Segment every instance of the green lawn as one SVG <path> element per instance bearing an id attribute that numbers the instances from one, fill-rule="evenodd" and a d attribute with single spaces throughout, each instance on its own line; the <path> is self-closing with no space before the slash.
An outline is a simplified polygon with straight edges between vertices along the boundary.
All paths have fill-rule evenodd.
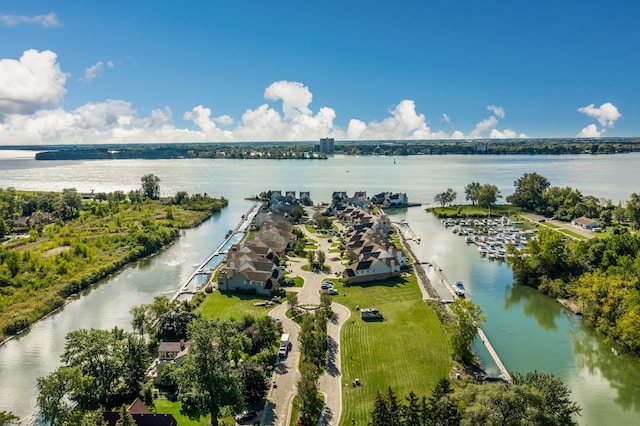
<path id="1" fill-rule="evenodd" d="M 185 416 L 180 414 L 181 404 L 180 402 L 173 402 L 161 396 L 161 397 L 154 400 L 155 412 L 162 414 L 172 414 L 175 418 L 179 426 L 203 426 L 210 425 L 210 416 L 208 416 L 199 420 L 192 420 Z"/>
<path id="2" fill-rule="evenodd" d="M 471 217 L 484 218 L 489 216 L 489 210 L 475 205 L 452 205 L 454 206 L 435 207 L 430 210 L 438 217 Z M 522 209 L 507 204 L 491 205 L 490 217 L 509 216 L 519 213 Z"/>
<path id="3" fill-rule="evenodd" d="M 244 315 L 265 316 L 274 307 L 254 306 L 254 302 L 258 302 L 264 300 L 268 300 L 268 298 L 255 295 L 248 295 L 233 293 L 224 293 L 216 291 L 206 297 L 197 310 L 203 317 L 228 319 L 230 318 L 241 319 Z"/>
<path id="4" fill-rule="evenodd" d="M 340 424 L 348 426 L 354 418 L 357 425 L 368 424 L 373 406 L 376 390 L 385 391 L 390 385 L 402 399 L 412 390 L 419 396 L 425 395 L 429 396 L 437 381 L 448 374 L 452 366 L 448 339 L 436 315 L 428 305 L 422 301 L 415 277 L 396 279 L 347 287 L 338 286 L 341 294 L 333 299 L 350 308 L 353 314 L 341 330 L 341 357 L 343 389 L 343 410 Z M 362 308 L 373 307 L 378 308 L 386 319 L 381 322 L 365 322 L 360 317 L 355 305 Z M 351 382 L 356 378 L 360 379 L 361 386 L 353 387 Z"/>

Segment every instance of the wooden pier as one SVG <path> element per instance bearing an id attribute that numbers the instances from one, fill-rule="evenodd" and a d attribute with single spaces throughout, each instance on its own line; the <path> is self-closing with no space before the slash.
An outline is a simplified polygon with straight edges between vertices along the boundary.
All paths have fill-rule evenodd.
<path id="1" fill-rule="evenodd" d="M 500 371 L 500 377 L 507 382 L 512 383 L 512 378 L 510 374 L 486 335 L 482 328 L 478 327 L 477 331 L 480 338 L 495 363 Z M 442 268 L 437 265 L 433 260 L 430 263 L 438 277 L 439 277 L 451 293 L 454 299 L 458 298 L 451 284 L 443 273 Z"/>
<path id="2" fill-rule="evenodd" d="M 236 233 L 245 231 L 249 226 L 257 214 L 261 206 L 261 203 L 254 203 L 252 207 L 247 212 L 242 219 L 234 229 L 225 239 L 215 251 L 190 275 L 186 281 L 177 291 L 171 299 L 174 300 L 182 294 L 195 294 L 194 290 L 188 290 L 189 285 L 196 275 L 201 274 L 205 274 L 210 271 L 203 271 L 206 266 L 215 256 L 227 254 L 221 250 L 231 239 Z"/>

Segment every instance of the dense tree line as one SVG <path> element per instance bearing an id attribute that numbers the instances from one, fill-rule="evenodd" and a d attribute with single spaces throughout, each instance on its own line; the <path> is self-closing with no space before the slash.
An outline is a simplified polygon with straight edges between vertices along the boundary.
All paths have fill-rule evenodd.
<path id="1" fill-rule="evenodd" d="M 326 159 L 326 153 L 315 153 L 313 144 L 274 143 L 270 144 L 260 144 L 256 143 L 250 144 L 236 143 L 232 144 L 175 144 L 141 145 L 99 146 L 75 146 L 73 150 L 66 147 L 58 147 L 54 150 L 49 150 L 36 153 L 36 160 L 97 160 L 120 159 L 180 159 L 184 158 L 241 159 Z"/>
<path id="2" fill-rule="evenodd" d="M 116 407 L 123 402 L 129 402 L 136 396 L 141 396 L 149 402 L 151 384 L 145 373 L 161 340 L 177 341 L 183 338 L 189 342 L 188 354 L 185 363 L 177 368 L 173 363 L 162 370 L 161 381 L 166 388 L 172 390 L 182 405 L 183 414 L 195 419 L 210 415 L 215 425 L 223 410 L 238 412 L 246 407 L 254 407 L 261 402 L 268 388 L 266 370 L 275 363 L 277 343 L 282 329 L 271 318 L 246 316 L 240 320 L 205 319 L 195 314 L 190 303 L 171 301 L 160 295 L 151 304 L 137 306 L 132 309 L 132 324 L 134 331 L 129 333 L 117 328 L 110 330 L 80 330 L 69 333 L 66 338 L 65 351 L 61 357 L 63 365 L 48 375 L 38 379 L 38 404 L 45 420 L 51 425 L 78 424 L 94 416 L 95 412 Z"/>
<path id="3" fill-rule="evenodd" d="M 578 139 L 515 139 L 470 141 L 456 140 L 424 141 L 338 141 L 335 145 L 335 153 L 350 155 L 382 155 L 391 156 L 464 154 L 468 155 L 517 154 L 537 155 L 546 154 L 554 155 L 567 154 L 608 154 L 634 152 L 640 151 L 640 141 L 636 138 L 607 138 L 598 140 Z M 314 143 L 274 142 L 273 143 L 149 144 L 61 146 L 42 147 L 45 151 L 36 153 L 36 159 L 42 160 L 133 159 L 227 158 L 250 159 L 327 159 L 324 153 L 314 153 Z"/>
<path id="4" fill-rule="evenodd" d="M 505 200 L 513 205 L 535 213 L 567 221 L 583 216 L 597 220 L 604 227 L 621 223 L 626 221 L 636 228 L 640 230 L 640 195 L 633 192 L 623 208 L 622 203 L 614 206 L 610 200 L 599 198 L 589 195 L 583 195 L 579 190 L 569 187 L 562 187 L 552 186 L 548 179 L 536 173 L 526 173 L 513 183 L 516 191 Z"/>
<path id="5" fill-rule="evenodd" d="M 316 424 L 320 416 L 323 403 L 318 397 L 318 379 L 324 370 L 326 363 L 328 346 L 327 335 L 327 323 L 332 313 L 330 309 L 331 301 L 331 296 L 323 293 L 321 300 L 321 309 L 317 311 L 315 315 L 303 315 L 300 327 L 299 342 L 302 361 L 300 369 L 301 376 L 297 383 L 300 417 L 297 424 L 306 425 Z M 295 303 L 293 309 L 295 310 Z"/>
<path id="6" fill-rule="evenodd" d="M 505 383 L 469 384 L 455 391 L 448 379 L 440 379 L 429 398 L 419 397 L 412 391 L 402 401 L 389 386 L 386 393 L 377 392 L 371 416 L 371 426 L 414 426 L 503 425 L 533 424 L 540 425 L 577 425 L 575 418 L 581 411 L 580 407 L 569 399 L 570 391 L 561 380 L 550 374 L 532 372 L 524 375 L 515 373 L 511 384 Z"/>
<path id="7" fill-rule="evenodd" d="M 532 286 L 551 296 L 576 299 L 581 305 L 584 319 L 597 331 L 611 337 L 633 351 L 640 354 L 640 333 L 637 326 L 640 320 L 640 235 L 627 233 L 615 234 L 607 238 L 597 238 L 581 241 L 568 240 L 559 233 L 544 228 L 538 232 L 538 238 L 530 242 L 525 250 L 512 252 L 508 262 L 512 268 L 515 280 L 520 284 Z"/>
<path id="8" fill-rule="evenodd" d="M 144 196 L 143 189 L 130 191 L 128 195 L 121 191 L 94 194 L 93 199 L 84 199 L 74 188 L 58 193 L 26 192 L 8 189 L 0 191 L 0 235 L 19 232 L 0 245 L 0 335 L 14 334 L 64 303 L 65 298 L 84 289 L 127 264 L 157 251 L 179 237 L 181 228 L 196 225 L 228 204 L 226 199 L 197 194 L 192 195 L 182 192 L 171 198 L 156 200 Z"/>

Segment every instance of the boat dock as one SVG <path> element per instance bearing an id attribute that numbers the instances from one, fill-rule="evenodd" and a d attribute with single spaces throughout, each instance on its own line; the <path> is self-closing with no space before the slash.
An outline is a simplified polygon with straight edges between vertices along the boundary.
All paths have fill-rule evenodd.
<path id="1" fill-rule="evenodd" d="M 421 242 L 421 238 L 412 230 L 407 221 L 403 220 L 399 222 L 391 222 L 394 224 L 399 227 L 406 230 L 407 234 L 409 235 L 409 239 L 419 244 Z"/>
<path id="2" fill-rule="evenodd" d="M 478 327 L 477 331 L 480 338 L 496 365 L 500 371 L 500 377 L 509 383 L 512 383 L 512 378 L 510 374 L 486 335 L 482 328 Z M 447 288 L 452 294 L 454 299 L 458 298 L 451 284 L 447 279 L 442 270 L 433 260 L 430 263 L 438 277 L 440 278 Z"/>
<path id="3" fill-rule="evenodd" d="M 171 299 L 174 300 L 182 294 L 195 294 L 198 290 L 188 288 L 197 275 L 208 275 L 210 271 L 205 271 L 205 267 L 217 256 L 226 254 L 225 247 L 234 236 L 239 233 L 244 233 L 248 228 L 260 209 L 262 203 L 254 203 L 247 213 L 243 215 L 241 220 L 233 230 L 229 232 L 224 240 L 212 254 L 206 258 L 204 262 L 200 264 L 188 278 L 185 283 L 181 286 L 179 288 Z"/>

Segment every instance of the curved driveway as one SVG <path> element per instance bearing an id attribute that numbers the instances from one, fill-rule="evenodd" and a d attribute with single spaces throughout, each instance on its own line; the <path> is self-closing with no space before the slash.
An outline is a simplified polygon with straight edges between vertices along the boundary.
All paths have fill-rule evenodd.
<path id="1" fill-rule="evenodd" d="M 292 401 L 297 392 L 297 382 L 300 376 L 298 367 L 300 356 L 298 341 L 299 326 L 285 315 L 289 305 L 284 303 L 279 305 L 268 314 L 272 317 L 279 318 L 282 323 L 284 333 L 289 333 L 292 346 L 287 357 L 276 364 L 273 381 L 277 386 L 271 388 L 268 394 L 262 424 L 267 425 L 288 425 Z M 327 327 L 328 350 L 326 370 L 319 380 L 319 391 L 325 395 L 325 407 L 320 423 L 322 425 L 338 425 L 342 409 L 340 349 L 340 332 L 342 324 L 348 319 L 351 314 L 348 308 L 333 301 L 332 307 L 334 314 Z M 318 248 L 327 254 L 325 264 L 331 265 L 331 272 L 311 272 L 302 270 L 302 266 L 307 264 L 307 260 L 298 258 L 289 261 L 287 266 L 293 276 L 301 276 L 304 280 L 303 288 L 287 289 L 298 292 L 298 302 L 301 307 L 306 304 L 318 305 L 320 301 L 320 290 L 321 283 L 324 279 L 337 277 L 336 272 L 341 273 L 344 267 L 339 260 L 331 260 L 340 256 L 336 253 L 328 253 L 331 245 L 326 239 L 310 233 L 302 225 L 301 228 L 307 237 L 317 241 Z"/>

